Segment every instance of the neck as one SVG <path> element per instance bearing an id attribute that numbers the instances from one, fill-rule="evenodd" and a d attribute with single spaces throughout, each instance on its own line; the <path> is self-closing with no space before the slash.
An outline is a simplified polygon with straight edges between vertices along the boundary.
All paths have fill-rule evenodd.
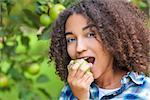
<path id="1" fill-rule="evenodd" d="M 112 67 L 111 69 L 107 70 L 107 72 L 103 72 L 106 74 L 102 74 L 98 79 L 95 80 L 97 81 L 95 81 L 98 86 L 105 89 L 112 89 L 119 88 L 121 85 L 121 80 L 122 76 L 126 74 L 126 72 L 118 69 L 119 70 L 115 69 L 115 71 Z"/>

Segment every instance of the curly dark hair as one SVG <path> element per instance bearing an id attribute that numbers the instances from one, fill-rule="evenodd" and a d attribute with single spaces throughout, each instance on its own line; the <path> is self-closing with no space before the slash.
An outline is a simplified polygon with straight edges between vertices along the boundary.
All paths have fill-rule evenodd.
<path id="1" fill-rule="evenodd" d="M 146 26 L 146 22 L 148 18 L 145 14 L 136 7 L 131 4 L 125 0 L 83 0 L 63 11 L 53 25 L 53 30 L 51 38 L 51 45 L 49 53 L 50 61 L 54 60 L 56 65 L 56 73 L 60 76 L 62 80 L 66 81 L 68 73 L 67 69 L 67 65 L 68 65 L 71 59 L 68 54 L 67 51 L 67 45 L 65 35 L 65 24 L 69 16 L 75 13 L 77 14 L 81 14 L 90 21 L 92 21 L 95 25 L 104 44 L 108 50 L 113 55 L 114 59 L 114 66 L 123 70 L 130 71 L 142 72 L 147 73 L 149 68 L 149 49 L 150 51 L 149 38 L 150 32 Z"/>

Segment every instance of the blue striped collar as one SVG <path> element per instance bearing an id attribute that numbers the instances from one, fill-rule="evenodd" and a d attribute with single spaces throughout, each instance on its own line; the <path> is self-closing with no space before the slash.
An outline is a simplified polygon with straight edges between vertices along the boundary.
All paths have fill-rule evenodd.
<path id="1" fill-rule="evenodd" d="M 116 91 L 108 94 L 102 97 L 101 99 L 109 99 L 114 97 L 115 96 L 120 94 L 127 89 L 135 84 L 140 85 L 144 83 L 145 79 L 145 75 L 143 74 L 139 74 L 135 72 L 131 71 L 132 72 L 129 72 L 125 75 L 123 76 L 121 80 L 121 84 L 122 84 L 119 90 Z M 98 89 L 99 87 L 94 83 L 92 83 L 90 91 L 90 95 L 91 99 L 99 100 L 97 98 L 99 97 L 99 93 Z"/>
<path id="2" fill-rule="evenodd" d="M 128 72 L 127 75 L 123 76 L 122 80 L 121 81 L 122 84 L 127 84 L 130 80 L 131 79 L 135 84 L 139 85 L 143 84 L 144 80 L 145 82 L 145 77 L 144 73 L 139 74 L 136 72 L 130 71 L 132 72 Z"/>
<path id="3" fill-rule="evenodd" d="M 99 99 L 103 100 L 107 100 L 116 97 L 114 96 L 119 96 L 120 94 L 120 97 L 129 97 L 128 95 L 130 95 L 131 98 L 131 93 L 132 95 L 132 97 L 136 97 L 137 96 L 133 95 L 134 92 L 135 94 L 135 90 L 136 92 L 139 91 L 138 87 L 141 87 L 142 85 L 142 88 L 139 88 L 141 89 L 143 89 L 143 91 L 148 91 L 145 89 L 149 89 L 149 85 L 147 84 L 150 84 L 146 81 L 147 79 L 145 75 L 143 73 L 139 74 L 133 71 L 132 71 L 130 72 L 129 72 L 125 75 L 122 77 L 121 82 L 121 86 L 119 90 L 112 92 L 109 93 L 101 98 L 99 98 L 99 86 L 97 86 L 94 82 L 91 84 L 90 91 L 90 100 L 99 100 Z M 68 83 L 67 82 L 66 87 L 63 88 L 61 95 L 59 100 L 76 100 L 78 99 L 74 96 Z M 127 89 L 128 91 L 128 94 L 124 93 L 124 94 L 122 93 L 126 91 Z M 138 94 L 139 97 L 142 94 Z M 132 87 L 133 86 L 132 90 L 130 87 Z M 130 88 L 129 91 L 128 88 L 129 88 Z M 137 87 L 136 89 L 136 85 Z"/>

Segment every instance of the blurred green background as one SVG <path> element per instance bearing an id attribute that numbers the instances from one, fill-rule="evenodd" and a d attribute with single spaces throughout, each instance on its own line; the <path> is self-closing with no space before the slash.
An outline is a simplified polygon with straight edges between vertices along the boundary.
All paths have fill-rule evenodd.
<path id="1" fill-rule="evenodd" d="M 64 84 L 60 79 L 55 73 L 55 66 L 54 62 L 49 62 L 48 53 L 49 52 L 51 27 L 52 24 L 55 20 L 60 12 L 62 11 L 73 3 L 78 0 L 0 0 L 0 100 L 57 100 L 61 90 Z M 148 16 L 150 16 L 150 0 L 127 0 L 137 6 L 144 11 L 145 11 Z"/>

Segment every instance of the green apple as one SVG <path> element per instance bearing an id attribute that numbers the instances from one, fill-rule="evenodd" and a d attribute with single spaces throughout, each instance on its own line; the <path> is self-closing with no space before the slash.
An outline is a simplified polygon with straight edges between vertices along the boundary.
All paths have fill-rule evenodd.
<path id="1" fill-rule="evenodd" d="M 8 78 L 6 76 L 2 75 L 1 77 L 0 75 L 0 88 L 3 88 L 8 86 Z"/>
<path id="2" fill-rule="evenodd" d="M 27 72 L 32 75 L 37 75 L 40 71 L 40 66 L 38 64 L 34 63 L 32 64 L 30 64 L 32 65 L 27 68 Z"/>
<path id="3" fill-rule="evenodd" d="M 40 11 L 41 11 L 45 13 L 48 13 L 48 6 L 44 5 L 42 5 L 39 7 Z"/>
<path id="4" fill-rule="evenodd" d="M 0 48 L 1 50 L 4 46 L 2 42 L 0 42 Z"/>
<path id="5" fill-rule="evenodd" d="M 7 41 L 6 44 L 8 46 L 14 46 L 15 45 L 15 41 Z"/>
<path id="6" fill-rule="evenodd" d="M 65 8 L 62 4 L 55 4 L 50 10 L 49 14 L 54 21 L 58 16 Z"/>
<path id="7" fill-rule="evenodd" d="M 54 1 L 55 0 L 51 0 L 49 1 L 53 3 Z"/>
<path id="8" fill-rule="evenodd" d="M 87 66 L 88 62 L 85 60 L 84 59 L 82 65 L 81 63 L 82 68 L 80 68 L 86 71 L 86 72 L 90 72 L 90 66 Z"/>
<path id="9" fill-rule="evenodd" d="M 40 17 L 40 23 L 45 26 L 47 26 L 51 24 L 52 22 L 51 18 L 49 18 L 51 17 L 46 14 L 42 14 Z"/>
<path id="10" fill-rule="evenodd" d="M 15 51 L 17 54 L 26 53 L 27 49 L 24 45 L 20 44 L 16 47 Z"/>
<path id="11" fill-rule="evenodd" d="M 86 60 L 82 59 L 79 60 L 77 61 L 78 60 L 73 60 L 69 63 L 72 64 L 79 63 L 78 61 L 79 61 L 83 62 L 82 63 L 79 67 L 80 67 L 80 69 L 86 72 L 90 72 L 90 68 L 92 67 L 86 64 L 89 64 Z M 70 66 L 68 66 L 68 71 L 70 68 Z"/>

